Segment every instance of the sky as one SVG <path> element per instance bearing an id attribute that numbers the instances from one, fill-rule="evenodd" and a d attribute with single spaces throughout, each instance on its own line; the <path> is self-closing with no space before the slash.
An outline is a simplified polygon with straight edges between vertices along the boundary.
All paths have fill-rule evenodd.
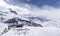
<path id="1" fill-rule="evenodd" d="M 41 16 L 48 17 L 53 19 L 57 19 L 60 18 L 60 5 L 59 7 L 60 2 L 59 4 L 60 0 L 3 0 L 5 1 L 1 0 L 0 1 L 0 9 L 2 9 L 2 12 L 4 8 L 4 12 L 7 8 L 13 8 L 11 9 L 17 11 L 18 14 L 21 14 L 19 13 L 24 14 L 29 14 L 35 16 Z M 20 5 L 23 4 L 22 7 L 19 7 L 19 5 Z M 31 7 L 32 5 L 32 9 Z M 1 3 L 2 3 L 2 4 L 1 5 Z M 42 5 L 42 3 L 43 3 L 43 4 Z M 27 4 L 28 4 L 28 5 L 27 6 Z M 26 6 L 26 7 L 25 8 L 25 6 Z"/>
<path id="2" fill-rule="evenodd" d="M 31 4 L 36 6 L 41 7 L 45 5 L 56 7 L 60 7 L 60 0 L 7 0 L 9 1 L 5 0 L 6 1 L 11 4 L 18 5 L 22 4 L 23 3 L 29 4 L 30 5 Z"/>

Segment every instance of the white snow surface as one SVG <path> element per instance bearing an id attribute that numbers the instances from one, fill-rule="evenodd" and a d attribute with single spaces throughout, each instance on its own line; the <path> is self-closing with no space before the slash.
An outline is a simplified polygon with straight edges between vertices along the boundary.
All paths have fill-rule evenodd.
<path id="1" fill-rule="evenodd" d="M 3 36 L 60 36 L 60 28 L 54 27 L 42 27 L 44 28 L 40 27 L 39 27 L 25 27 L 21 29 L 26 29 L 26 30 L 19 31 L 18 32 L 16 28 L 14 29 L 12 29 L 8 32 L 2 35 Z M 28 31 L 26 28 L 30 29 Z M 23 33 L 26 31 L 26 34 Z M 20 28 L 19 27 L 19 29 L 20 29 Z M 20 33 L 22 34 L 19 34 Z"/>
<path id="2" fill-rule="evenodd" d="M 33 27 L 25 26 L 21 28 L 12 28 L 6 33 L 2 35 L 1 34 L 0 36 L 60 36 L 60 8 L 56 8 L 48 6 L 43 6 L 42 8 L 34 7 L 29 9 L 24 7 L 20 7 L 7 4 L 7 3 L 2 0 L 0 0 L 0 14 L 4 14 L 2 15 L 0 15 L 0 18 L 2 17 L 5 19 L 3 21 L 0 19 L 0 34 L 2 33 L 5 28 L 9 28 L 8 27 L 6 23 L 2 23 L 2 22 L 7 20 L 11 18 L 16 17 L 27 20 L 29 19 L 23 17 L 26 15 L 28 15 L 42 17 L 40 16 L 45 17 L 51 19 L 51 21 L 45 22 L 41 22 L 38 20 L 34 20 L 34 21 L 39 23 L 44 27 Z M 7 10 L 10 8 L 18 13 L 19 14 L 15 14 L 11 12 L 9 11 L 11 10 Z M 20 29 L 19 30 L 19 31 L 16 30 Z M 5 16 L 4 17 L 4 15 L 5 15 Z M 21 31 L 21 29 L 22 29 L 22 30 Z"/>

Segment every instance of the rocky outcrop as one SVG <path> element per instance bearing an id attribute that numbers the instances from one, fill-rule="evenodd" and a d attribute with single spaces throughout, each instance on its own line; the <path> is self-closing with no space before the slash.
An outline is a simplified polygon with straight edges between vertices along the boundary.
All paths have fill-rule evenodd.
<path id="1" fill-rule="evenodd" d="M 29 21 L 18 18 L 11 18 L 13 19 L 9 19 L 3 23 L 10 23 L 8 24 L 10 28 L 11 27 L 15 27 L 13 26 L 18 27 L 23 27 L 24 25 L 36 27 L 44 27 L 42 25 Z M 18 23 L 19 22 L 21 23 Z"/>

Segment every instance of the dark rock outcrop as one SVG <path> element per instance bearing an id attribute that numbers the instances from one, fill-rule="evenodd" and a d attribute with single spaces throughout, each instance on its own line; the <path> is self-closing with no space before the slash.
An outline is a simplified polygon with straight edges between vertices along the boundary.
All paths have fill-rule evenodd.
<path id="1" fill-rule="evenodd" d="M 8 24 L 9 26 L 10 27 L 23 27 L 24 25 L 36 27 L 44 27 L 41 25 L 30 21 L 19 19 L 21 18 L 11 18 L 13 19 L 9 19 L 3 23 L 10 23 Z M 18 23 L 19 22 L 21 23 Z M 10 24 L 11 24 L 11 25 L 10 26 Z"/>
<path id="2" fill-rule="evenodd" d="M 9 9 L 10 11 L 11 12 L 15 14 L 17 14 L 15 10 L 14 12 L 11 8 Z"/>

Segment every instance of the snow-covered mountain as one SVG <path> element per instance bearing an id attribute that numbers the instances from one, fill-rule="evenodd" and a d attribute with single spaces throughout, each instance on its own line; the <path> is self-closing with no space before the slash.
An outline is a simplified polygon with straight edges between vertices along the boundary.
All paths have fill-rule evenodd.
<path id="1" fill-rule="evenodd" d="M 47 8 L 45 7 L 44 8 L 46 8 L 46 9 L 41 9 L 37 7 L 37 8 L 32 8 L 32 9 L 30 9 L 26 7 L 23 7 L 23 6 L 21 7 L 19 6 L 10 5 L 10 4 L 8 4 L 2 0 L 0 0 L 0 36 L 60 36 L 60 22 L 59 22 L 60 20 L 58 19 L 57 18 L 59 18 L 59 15 L 54 16 L 56 14 L 56 12 L 52 12 L 53 9 L 52 10 L 50 10 L 51 8 L 47 10 Z M 54 11 L 56 10 L 56 11 L 58 11 L 59 9 L 58 10 L 56 8 L 54 8 L 55 10 Z M 59 12 L 57 12 L 58 14 Z M 53 15 L 53 13 L 55 14 Z M 39 11 L 41 11 L 39 12 Z M 56 17 L 58 17 L 56 18 Z M 2 3 L 2 4 L 1 3 Z M 31 7 L 30 8 L 31 8 Z M 38 9 L 38 10 L 37 9 Z M 37 11 L 36 11 L 37 10 Z M 48 11 L 49 11 L 49 12 Z"/>
<path id="2" fill-rule="evenodd" d="M 57 27 L 57 29 L 59 29 L 60 30 L 57 25 L 57 22 L 55 20 L 51 19 L 44 16 L 40 16 L 39 18 L 38 16 L 33 16 L 29 14 L 23 14 L 22 15 L 20 13 L 18 14 L 17 11 L 13 10 L 11 8 L 7 9 L 7 11 L 0 11 L 0 26 L 2 26 L 3 29 L 1 30 L 1 34 L 0 34 L 1 36 L 30 36 L 31 35 L 31 36 L 37 36 L 38 35 L 38 36 L 41 35 L 41 36 L 45 36 L 46 35 L 47 36 L 49 34 L 50 35 L 51 33 L 50 33 L 50 30 L 48 28 L 50 28 L 52 31 L 53 27 L 55 28 L 54 30 L 56 30 L 57 32 L 58 30 L 57 31 L 55 27 Z M 44 34 L 44 32 L 47 32 L 47 34 Z M 60 32 L 59 31 L 57 35 L 60 36 L 58 35 Z M 51 36 L 55 33 L 52 33 L 52 35 Z M 21 13 L 22 11 L 20 11 Z M 44 29 L 43 27 L 45 27 Z M 34 30 L 36 30 L 36 32 Z M 4 28 L 3 28 L 4 25 Z M 12 34 L 12 35 L 9 34 Z M 46 28 L 46 27 L 48 27 Z M 46 31 L 46 30 L 48 30 Z M 3 25 L 2 25 L 3 24 Z M 54 27 L 55 26 L 55 27 Z M 52 28 L 51 27 L 52 27 Z M 54 31 L 53 31 L 54 32 Z M 41 32 L 41 33 L 40 32 Z M 56 32 L 55 32 L 56 33 Z M 40 33 L 40 34 L 39 34 Z M 43 34 L 44 34 L 44 35 Z"/>
<path id="3" fill-rule="evenodd" d="M 29 19 L 23 17 L 23 15 L 28 14 L 30 11 L 28 11 L 28 9 L 25 8 L 23 8 L 22 7 L 21 8 L 16 6 L 12 6 L 11 7 L 9 6 L 9 8 L 2 8 L 2 7 L 0 8 L 1 10 L 0 10 L 0 26 L 2 26 L 2 27 L 1 27 L 2 29 L 1 28 L 2 32 L 0 33 L 0 36 L 6 33 L 10 30 L 10 28 L 13 28 L 14 29 L 15 26 L 17 29 L 18 27 L 23 27 L 23 26 L 31 26 L 31 27 L 33 26 L 33 27 L 36 27 L 37 26 L 37 27 L 44 27 L 42 25 L 34 22 L 31 22 Z M 24 12 L 23 10 L 25 10 Z M 23 30 L 25 30 L 22 28 Z M 14 9 L 17 9 L 17 10 Z M 6 24 L 6 27 L 5 27 Z M 19 10 L 17 11 L 17 10 Z M 27 12 L 25 13 L 25 12 Z M 4 27 L 3 26 L 4 26 Z"/>

